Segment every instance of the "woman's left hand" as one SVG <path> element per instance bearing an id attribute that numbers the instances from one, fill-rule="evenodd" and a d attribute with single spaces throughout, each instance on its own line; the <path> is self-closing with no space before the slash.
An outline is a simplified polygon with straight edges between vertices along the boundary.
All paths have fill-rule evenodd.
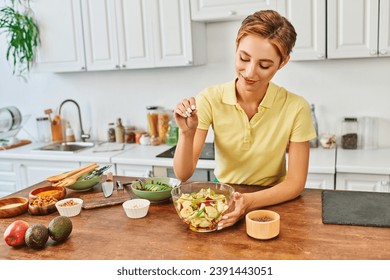
<path id="1" fill-rule="evenodd" d="M 247 202 L 242 194 L 236 191 L 233 195 L 234 203 L 234 207 L 233 211 L 230 212 L 223 215 L 222 219 L 218 224 L 218 230 L 228 227 L 233 225 L 242 218 L 245 214 L 248 207 L 248 202 Z"/>

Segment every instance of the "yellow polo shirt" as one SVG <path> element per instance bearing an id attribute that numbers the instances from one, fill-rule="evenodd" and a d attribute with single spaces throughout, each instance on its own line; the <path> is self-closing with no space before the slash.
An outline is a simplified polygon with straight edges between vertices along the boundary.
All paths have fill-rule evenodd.
<path id="1" fill-rule="evenodd" d="M 315 137 L 316 133 L 312 122 L 310 106 L 305 99 L 284 89 L 271 82 L 268 87 L 266 94 L 258 108 L 258 112 L 249 120 L 245 112 L 237 102 L 235 90 L 235 80 L 227 83 L 208 87 L 196 96 L 199 124 L 198 129 L 208 130 L 211 124 L 214 131 L 215 152 L 216 168 L 214 172 L 218 180 L 225 183 L 270 186 L 274 185 L 284 180 L 286 175 L 286 165 L 285 150 L 288 142 L 302 142 L 307 141 Z"/>

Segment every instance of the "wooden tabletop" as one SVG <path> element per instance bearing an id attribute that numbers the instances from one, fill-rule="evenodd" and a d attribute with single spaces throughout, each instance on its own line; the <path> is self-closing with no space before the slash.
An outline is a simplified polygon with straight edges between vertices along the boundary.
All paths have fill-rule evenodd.
<path id="1" fill-rule="evenodd" d="M 273 239 L 264 241 L 255 239 L 247 235 L 245 221 L 238 222 L 235 226 L 211 233 L 199 233 L 191 231 L 179 218 L 171 202 L 152 204 L 146 217 L 141 219 L 131 219 L 126 216 L 121 204 L 88 210 L 83 209 L 80 215 L 71 218 L 73 225 L 73 230 L 67 242 L 56 244 L 50 239 L 43 250 L 35 250 L 24 246 L 20 248 L 9 247 L 2 239 L 0 243 L 0 259 L 51 260 L 126 260 L 133 259 L 169 260 L 173 259 L 186 260 L 208 260 L 212 259 L 245 260 L 267 259 L 272 260 L 284 260 L 295 259 L 300 260 L 383 259 L 390 260 L 390 228 L 322 224 L 321 190 L 306 189 L 299 198 L 282 204 L 266 208 L 279 213 L 281 218 L 280 234 Z M 60 214 L 56 212 L 45 216 L 32 216 L 28 213 L 12 218 L 0 219 L 0 231 L 1 237 L 9 224 L 18 219 L 25 220 L 31 224 L 40 223 L 47 226 L 50 220 Z M 43 182 L 11 195 L 28 197 L 28 192 L 33 188 L 45 185 Z M 257 186 L 234 186 L 236 191 L 251 192 L 259 189 Z M 84 193 L 67 190 L 67 197 L 77 197 Z M 115 177 L 125 183 L 133 180 L 129 177 Z M 101 192 L 99 184 L 91 192 Z"/>

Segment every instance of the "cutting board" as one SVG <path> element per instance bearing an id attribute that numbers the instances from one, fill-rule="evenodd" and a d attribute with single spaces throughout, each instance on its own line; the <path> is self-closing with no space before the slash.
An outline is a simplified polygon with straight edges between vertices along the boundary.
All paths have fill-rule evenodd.
<path id="1" fill-rule="evenodd" d="M 15 148 L 25 145 L 29 144 L 32 142 L 29 140 L 19 140 L 19 142 L 14 144 L 2 147 L 0 147 L 0 150 L 6 150 Z"/>
<path id="2" fill-rule="evenodd" d="M 390 227 L 390 193 L 371 192 L 351 191 L 327 190 L 322 192 L 322 220 L 324 224 L 333 224 L 356 225 L 365 226 Z"/>
<path id="3" fill-rule="evenodd" d="M 119 191 L 119 193 L 116 189 L 111 196 L 107 198 L 106 198 L 102 192 L 93 193 L 89 194 L 81 195 L 80 198 L 83 199 L 83 209 L 92 209 L 102 207 L 115 205 L 120 204 L 132 198 L 132 197 L 126 190 L 122 191 Z"/>

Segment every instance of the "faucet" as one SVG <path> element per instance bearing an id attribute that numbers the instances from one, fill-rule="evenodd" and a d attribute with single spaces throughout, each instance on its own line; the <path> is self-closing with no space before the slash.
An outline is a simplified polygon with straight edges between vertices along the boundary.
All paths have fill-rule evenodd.
<path id="1" fill-rule="evenodd" d="M 85 141 L 85 140 L 90 138 L 90 134 L 85 133 L 83 129 L 81 117 L 81 111 L 79 106 L 77 102 L 71 99 L 66 99 L 60 104 L 59 111 L 59 115 L 61 115 L 61 110 L 63 105 L 68 102 L 71 102 L 75 104 L 78 110 L 79 123 L 80 127 L 81 135 L 81 139 L 84 143 Z"/>

